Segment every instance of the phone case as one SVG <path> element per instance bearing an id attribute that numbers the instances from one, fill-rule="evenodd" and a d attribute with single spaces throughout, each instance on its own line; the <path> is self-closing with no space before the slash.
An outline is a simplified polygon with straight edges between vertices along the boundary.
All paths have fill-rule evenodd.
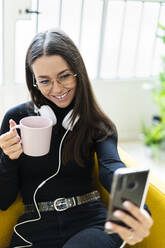
<path id="1" fill-rule="evenodd" d="M 128 228 L 130 227 L 124 224 L 124 223 L 120 221 L 114 216 L 113 217 L 113 212 L 117 209 L 121 210 L 125 212 L 130 215 L 132 214 L 126 210 L 123 205 L 122 205 L 124 201 L 128 200 L 130 201 L 140 208 L 142 208 L 144 205 L 145 200 L 147 191 L 148 191 L 148 181 L 149 169 L 127 168 L 120 168 L 115 171 L 113 179 L 111 194 L 108 211 L 107 214 L 107 220 L 109 220 L 116 223 L 126 227 Z"/>

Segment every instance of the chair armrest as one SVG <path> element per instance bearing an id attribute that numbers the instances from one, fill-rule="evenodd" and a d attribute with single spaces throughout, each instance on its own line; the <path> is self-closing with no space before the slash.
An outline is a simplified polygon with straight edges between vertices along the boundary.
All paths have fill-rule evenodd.
<path id="1" fill-rule="evenodd" d="M 4 248 L 9 247 L 10 242 L 12 234 L 13 234 L 13 228 L 17 221 L 17 220 L 19 217 L 24 211 L 24 206 L 21 198 L 19 194 L 16 200 L 8 209 L 4 211 L 0 210 L 0 248 Z"/>
<path id="2" fill-rule="evenodd" d="M 165 221 L 165 182 L 164 182 L 158 178 L 151 172 L 150 174 L 149 183 L 150 181 L 148 193 L 147 195 L 146 202 L 151 212 L 154 223 L 151 229 L 151 231 L 150 235 L 141 242 L 132 247 L 139 248 L 155 248 L 159 247 L 160 248 L 164 248 L 165 246 L 165 237 L 164 233 Z M 141 167 L 141 165 L 135 161 L 124 151 L 119 147 L 118 148 L 119 154 L 121 159 L 125 164 L 128 167 Z M 126 247 L 131 247 L 127 245 Z"/>

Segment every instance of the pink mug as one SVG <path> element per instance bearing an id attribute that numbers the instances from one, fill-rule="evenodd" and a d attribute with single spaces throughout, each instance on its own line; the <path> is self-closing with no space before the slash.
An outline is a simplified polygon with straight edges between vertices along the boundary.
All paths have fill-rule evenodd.
<path id="1" fill-rule="evenodd" d="M 20 120 L 20 124 L 13 127 L 12 128 L 12 129 L 17 128 L 19 128 L 21 132 L 21 141 L 23 146 L 23 150 L 26 155 L 33 156 L 41 156 L 45 155 L 49 152 L 50 148 L 52 130 L 52 126 L 53 126 L 52 120 L 39 116 L 29 116 Z"/>

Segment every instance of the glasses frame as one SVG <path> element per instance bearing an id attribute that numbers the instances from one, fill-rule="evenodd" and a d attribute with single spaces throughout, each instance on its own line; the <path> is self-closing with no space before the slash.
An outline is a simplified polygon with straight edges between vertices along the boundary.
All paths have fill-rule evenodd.
<path id="1" fill-rule="evenodd" d="M 39 86 L 35 78 L 35 77 L 34 73 L 32 76 L 33 80 L 33 86 L 37 88 L 39 87 Z M 56 79 L 57 83 L 62 86 L 65 87 L 61 82 L 60 83 L 57 75 Z M 51 84 L 51 87 L 50 90 L 53 86 L 54 82 L 53 78 L 52 80 L 49 80 Z M 72 76 L 76 77 L 78 75 L 76 74 L 71 73 L 72 75 Z M 42 86 L 41 87 L 42 89 Z"/>

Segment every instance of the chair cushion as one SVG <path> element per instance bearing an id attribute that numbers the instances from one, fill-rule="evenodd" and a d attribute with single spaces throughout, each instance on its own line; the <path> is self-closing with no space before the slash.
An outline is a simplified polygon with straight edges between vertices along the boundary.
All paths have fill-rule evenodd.
<path id="1" fill-rule="evenodd" d="M 12 234 L 13 234 L 13 226 L 16 224 L 17 220 L 19 217 L 24 211 L 24 206 L 20 196 L 18 196 L 15 202 L 5 211 L 0 210 L 0 248 L 6 248 L 9 246 Z"/>

